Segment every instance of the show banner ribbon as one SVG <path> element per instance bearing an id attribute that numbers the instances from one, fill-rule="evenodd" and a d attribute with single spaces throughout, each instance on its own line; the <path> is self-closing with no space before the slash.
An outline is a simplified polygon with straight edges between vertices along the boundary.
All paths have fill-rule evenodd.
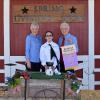
<path id="1" fill-rule="evenodd" d="M 78 70 L 79 69 L 78 64 L 78 59 L 75 45 L 73 44 L 74 45 L 62 46 L 61 49 L 62 49 L 62 53 L 64 64 L 65 70 L 71 69 Z"/>

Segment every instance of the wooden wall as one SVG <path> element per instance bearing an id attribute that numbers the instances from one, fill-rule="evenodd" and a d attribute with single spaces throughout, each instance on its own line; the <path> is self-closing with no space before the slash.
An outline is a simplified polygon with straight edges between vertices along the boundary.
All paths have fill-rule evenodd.
<path id="1" fill-rule="evenodd" d="M 4 56 L 4 38 L 3 25 L 3 0 L 0 0 L 0 56 Z M 4 81 L 4 73 L 0 73 L 0 83 L 3 83 Z M 4 60 L 1 60 L 0 58 L 0 70 L 3 69 L 4 69 Z"/>
<path id="2" fill-rule="evenodd" d="M 85 10 L 85 20 L 84 22 L 74 23 L 70 23 L 70 28 L 71 26 L 70 32 L 78 38 L 79 50 L 79 55 L 88 55 L 88 4 L 87 0 L 48 0 L 50 1 L 46 0 L 38 0 L 40 1 L 36 0 L 10 0 L 10 30 L 10 51 L 11 49 L 10 54 L 12 56 L 24 56 L 25 54 L 25 41 L 26 35 L 30 32 L 29 28 L 30 24 L 14 24 L 13 21 L 12 15 L 13 17 L 12 10 L 14 5 L 21 5 L 28 4 L 32 4 L 32 5 L 41 3 L 44 4 L 62 4 L 60 3 L 66 4 L 64 3 L 69 4 L 84 4 L 86 5 Z M 53 32 L 54 34 L 54 41 L 57 42 L 60 35 L 61 35 L 60 28 L 59 30 L 60 23 L 56 23 L 52 22 L 54 23 L 40 23 L 40 28 L 39 32 L 40 32 L 43 38 L 44 43 L 45 42 L 44 35 L 45 32 L 49 30 Z M 3 25 L 3 0 L 0 0 L 0 13 L 1 11 L 0 16 L 0 56 L 3 56 L 4 54 L 4 42 Z M 2 73 L 0 73 L 0 79 L 2 83 L 4 80 L 4 74 Z M 1 68 L 5 69 L 4 68 L 4 60 L 1 60 L 0 62 Z"/>
<path id="3" fill-rule="evenodd" d="M 25 39 L 26 35 L 30 32 L 29 28 L 30 24 L 14 24 L 12 20 L 12 7 L 15 5 L 21 5 L 28 4 L 32 4 L 32 5 L 41 3 L 44 4 L 52 4 L 56 3 L 61 4 L 59 3 L 74 4 L 84 4 L 86 5 L 85 10 L 85 20 L 84 22 L 74 23 L 70 23 L 71 28 L 70 31 L 71 32 L 76 36 L 77 36 L 78 40 L 79 48 L 79 55 L 87 55 L 88 53 L 88 7 L 86 6 L 88 6 L 87 2 L 88 4 L 87 0 L 59 0 L 38 0 L 40 1 L 36 0 L 11 0 L 11 4 L 10 8 L 11 16 L 10 18 L 11 22 L 10 24 L 11 28 L 10 26 L 11 38 L 11 56 L 24 56 L 25 54 Z M 44 23 L 46 24 L 40 23 L 40 33 L 41 33 L 43 37 L 43 41 L 45 41 L 44 37 L 44 33 L 49 30 L 50 32 L 51 30 L 54 34 L 54 41 L 56 42 L 58 41 L 58 37 L 61 35 L 60 28 L 59 30 L 60 23 L 56 23 L 52 22 L 54 23 Z"/>
<path id="4" fill-rule="evenodd" d="M 95 0 L 95 55 L 100 55 L 100 11 L 99 10 L 100 6 L 99 3 L 100 5 L 100 0 Z"/>
<path id="5" fill-rule="evenodd" d="M 4 41 L 3 28 L 3 0 L 0 0 L 0 56 L 3 56 L 4 54 Z"/>
<path id="6" fill-rule="evenodd" d="M 95 55 L 100 55 L 100 41 L 99 43 L 100 37 L 100 10 L 99 12 L 100 6 L 100 0 L 95 0 L 95 25 L 94 23 L 95 29 Z M 95 59 L 95 68 L 100 68 L 100 59 Z M 100 72 L 95 72 L 95 81 L 100 81 Z M 95 89 L 99 89 L 100 91 L 100 85 L 95 85 Z"/>

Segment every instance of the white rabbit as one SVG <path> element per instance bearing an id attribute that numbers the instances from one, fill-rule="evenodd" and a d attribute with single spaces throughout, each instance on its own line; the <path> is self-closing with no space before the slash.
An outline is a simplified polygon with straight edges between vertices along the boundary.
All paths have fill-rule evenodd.
<path id="1" fill-rule="evenodd" d="M 51 76 L 53 76 L 54 73 L 51 67 L 48 67 L 50 68 L 45 71 L 46 75 Z"/>

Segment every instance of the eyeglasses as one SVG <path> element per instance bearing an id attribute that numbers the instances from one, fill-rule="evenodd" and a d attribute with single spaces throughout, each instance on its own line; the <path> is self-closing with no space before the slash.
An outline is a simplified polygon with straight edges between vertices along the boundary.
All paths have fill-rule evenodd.
<path id="1" fill-rule="evenodd" d="M 52 37 L 52 35 L 46 35 L 46 37 Z"/>

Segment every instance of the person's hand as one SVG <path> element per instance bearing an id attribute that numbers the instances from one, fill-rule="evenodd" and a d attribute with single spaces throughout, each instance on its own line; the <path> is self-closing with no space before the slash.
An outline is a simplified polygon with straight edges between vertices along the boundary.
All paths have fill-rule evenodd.
<path id="1" fill-rule="evenodd" d="M 30 70 L 31 68 L 31 64 L 29 60 L 27 61 L 26 62 L 27 66 Z"/>
<path id="2" fill-rule="evenodd" d="M 70 43 L 72 43 L 72 39 L 70 38 L 66 40 Z"/>

